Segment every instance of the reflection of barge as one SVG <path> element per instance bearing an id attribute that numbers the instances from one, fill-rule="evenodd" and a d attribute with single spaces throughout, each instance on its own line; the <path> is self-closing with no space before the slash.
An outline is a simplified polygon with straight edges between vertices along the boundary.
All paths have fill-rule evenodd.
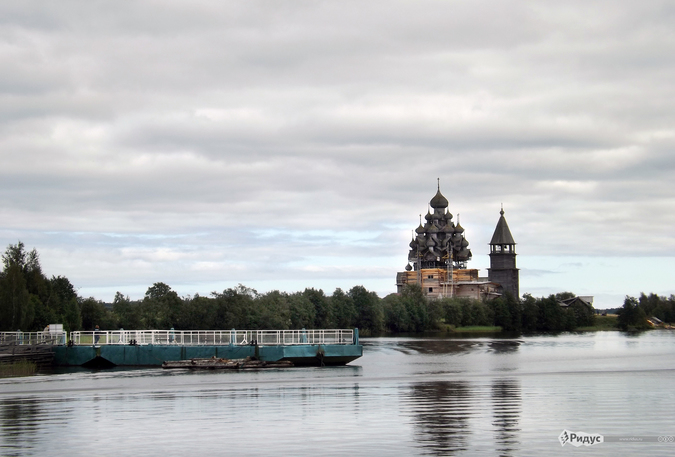
<path id="1" fill-rule="evenodd" d="M 220 359 L 214 357 L 207 359 L 194 359 L 174 361 L 166 361 L 162 364 L 162 368 L 167 369 L 213 370 L 220 370 L 224 369 L 235 370 L 259 369 L 274 368 L 289 368 L 295 366 L 292 362 L 283 360 L 279 361 L 265 361 L 255 360 L 250 358 L 234 360 L 224 359 Z"/>
<path id="2" fill-rule="evenodd" d="M 359 343 L 358 329 L 348 330 L 264 330 L 258 331 L 240 330 L 178 331 L 171 330 L 75 332 L 69 334 L 68 344 L 54 345 L 54 364 L 58 366 L 110 367 L 115 366 L 161 366 L 164 361 L 177 361 L 195 359 L 244 359 L 249 358 L 265 362 L 289 361 L 296 366 L 344 365 L 362 356 L 362 347 Z"/>

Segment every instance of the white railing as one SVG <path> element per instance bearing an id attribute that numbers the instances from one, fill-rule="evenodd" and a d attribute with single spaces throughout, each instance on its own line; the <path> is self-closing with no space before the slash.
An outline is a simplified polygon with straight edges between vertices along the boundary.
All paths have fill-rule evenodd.
<path id="1" fill-rule="evenodd" d="M 188 331 L 164 330 L 145 330 L 93 331 L 78 331 L 70 333 L 70 338 L 74 345 L 182 345 L 186 346 L 209 345 L 256 345 L 261 346 L 284 345 L 348 345 L 355 344 L 354 337 L 354 329 L 321 329 L 309 330 L 210 330 Z"/>
<path id="2" fill-rule="evenodd" d="M 0 345 L 33 345 L 37 344 L 50 345 L 61 345 L 66 344 L 67 338 L 67 333 L 63 331 L 24 332 L 19 331 L 15 332 L 0 332 Z"/>

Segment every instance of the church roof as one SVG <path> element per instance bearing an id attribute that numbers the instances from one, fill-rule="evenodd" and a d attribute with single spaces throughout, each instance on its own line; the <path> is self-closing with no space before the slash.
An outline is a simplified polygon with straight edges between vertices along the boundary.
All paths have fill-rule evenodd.
<path id="1" fill-rule="evenodd" d="M 435 209 L 444 209 L 448 207 L 448 200 L 441 194 L 440 189 L 440 178 L 438 178 L 438 189 L 436 195 L 432 198 L 430 202 L 430 206 Z"/>
<path id="2" fill-rule="evenodd" d="M 514 245 L 516 244 L 514 240 L 504 216 L 504 212 L 503 207 L 500 212 L 500 218 L 497 224 L 495 231 L 489 245 Z"/>

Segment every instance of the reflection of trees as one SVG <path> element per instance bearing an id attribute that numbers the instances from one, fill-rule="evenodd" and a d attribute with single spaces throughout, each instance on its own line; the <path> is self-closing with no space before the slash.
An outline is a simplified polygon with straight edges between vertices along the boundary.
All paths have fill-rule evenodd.
<path id="1" fill-rule="evenodd" d="M 18 455 L 23 453 L 27 449 L 32 449 L 37 439 L 40 423 L 39 419 L 41 412 L 40 403 L 34 399 L 15 399 L 13 400 L 5 400 L 0 402 L 0 427 L 4 441 L 0 449 L 3 455 Z"/>
<path id="2" fill-rule="evenodd" d="M 495 353 L 510 353 L 517 352 L 522 341 L 516 340 L 494 340 L 489 342 L 489 346 L 490 350 Z"/>
<path id="3" fill-rule="evenodd" d="M 427 340 L 403 341 L 399 343 L 399 346 L 424 354 L 451 354 L 467 352 L 484 344 L 483 342 L 472 340 L 431 339 Z"/>
<path id="4" fill-rule="evenodd" d="M 517 451 L 520 444 L 518 438 L 520 430 L 519 425 L 521 401 L 521 391 L 519 381 L 512 379 L 495 379 L 492 384 L 491 396 L 495 431 L 496 445 L 500 456 L 507 456 L 514 455 Z"/>
<path id="5" fill-rule="evenodd" d="M 467 450 L 467 437 L 471 433 L 468 422 L 474 410 L 472 403 L 472 394 L 466 382 L 458 382 L 440 381 L 413 385 L 409 397 L 405 399 L 411 403 L 417 442 L 421 445 L 423 452 L 434 455 L 451 455 L 457 451 Z"/>
<path id="6" fill-rule="evenodd" d="M 521 341 L 516 339 L 496 339 L 487 341 L 483 340 L 456 338 L 458 339 L 442 339 L 419 339 L 407 341 L 397 341 L 397 347 L 424 354 L 458 354 L 471 351 L 477 348 L 488 348 L 489 351 L 497 353 L 507 353 L 516 352 L 519 348 Z"/>

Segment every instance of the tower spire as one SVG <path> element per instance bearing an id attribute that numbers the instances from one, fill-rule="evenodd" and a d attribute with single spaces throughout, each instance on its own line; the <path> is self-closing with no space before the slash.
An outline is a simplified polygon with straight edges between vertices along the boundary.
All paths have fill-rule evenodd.
<path id="1" fill-rule="evenodd" d="M 500 208 L 500 216 L 492 238 L 490 242 L 490 267 L 488 270 L 488 279 L 493 282 L 500 284 L 504 293 L 510 293 L 515 298 L 519 297 L 519 271 L 516 265 L 516 244 L 504 216 L 503 202 Z"/>

